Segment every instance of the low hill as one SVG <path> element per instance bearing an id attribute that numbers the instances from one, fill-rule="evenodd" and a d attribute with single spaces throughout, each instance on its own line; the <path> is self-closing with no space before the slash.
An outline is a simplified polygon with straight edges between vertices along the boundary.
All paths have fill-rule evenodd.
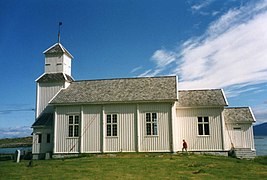
<path id="1" fill-rule="evenodd" d="M 21 147 L 28 147 L 32 145 L 32 137 L 24 137 L 22 138 L 10 138 L 0 139 L 0 148 L 6 148 Z"/>
<path id="2" fill-rule="evenodd" d="M 257 136 L 267 136 L 267 122 L 265 123 L 261 123 L 263 124 L 256 125 L 253 127 L 254 135 Z"/>

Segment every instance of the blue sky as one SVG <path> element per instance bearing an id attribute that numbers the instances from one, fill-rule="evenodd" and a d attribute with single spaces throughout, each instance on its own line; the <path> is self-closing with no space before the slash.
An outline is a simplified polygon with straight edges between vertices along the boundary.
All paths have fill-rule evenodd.
<path id="1" fill-rule="evenodd" d="M 42 52 L 57 42 L 58 21 L 64 22 L 61 28 L 61 42 L 74 57 L 72 68 L 72 75 L 76 80 L 148 76 L 175 75 L 179 76 L 179 89 L 196 89 L 223 88 L 227 96 L 230 106 L 251 106 L 258 123 L 267 122 L 267 22 L 267 0 L 233 0 L 223 1 L 207 0 L 197 1 L 189 0 L 185 1 L 169 0 L 146 0 L 142 1 L 130 0 L 100 0 L 96 1 L 76 0 L 65 1 L 61 0 L 23 0 L 0 0 L 0 63 L 1 82 L 0 87 L 0 137 L 26 136 L 31 133 L 30 125 L 34 122 L 35 95 L 35 80 L 44 72 L 44 56 Z"/>

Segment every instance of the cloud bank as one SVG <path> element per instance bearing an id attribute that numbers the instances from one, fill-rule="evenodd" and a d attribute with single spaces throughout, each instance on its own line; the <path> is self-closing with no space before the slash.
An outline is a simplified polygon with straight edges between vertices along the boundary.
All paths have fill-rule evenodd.
<path id="1" fill-rule="evenodd" d="M 16 127 L 4 128 L 0 128 L 0 139 L 5 138 L 10 138 L 25 137 L 30 136 L 32 132 L 32 129 L 28 126 L 24 126 L 20 127 Z"/>
<path id="2" fill-rule="evenodd" d="M 223 88 L 227 89 L 228 94 L 236 95 L 240 92 L 244 91 L 244 87 L 267 82 L 267 53 L 266 49 L 267 45 L 267 1 L 260 1 L 260 2 L 243 6 L 238 8 L 230 9 L 216 20 L 210 24 L 206 31 L 202 36 L 192 38 L 187 40 L 174 50 L 160 49 L 154 52 L 151 58 L 155 65 L 155 69 L 150 69 L 139 76 L 152 76 L 159 75 L 167 71 L 171 74 L 175 74 L 179 76 L 180 81 L 179 88 L 184 89 Z M 256 89 L 257 87 L 252 87 Z"/>

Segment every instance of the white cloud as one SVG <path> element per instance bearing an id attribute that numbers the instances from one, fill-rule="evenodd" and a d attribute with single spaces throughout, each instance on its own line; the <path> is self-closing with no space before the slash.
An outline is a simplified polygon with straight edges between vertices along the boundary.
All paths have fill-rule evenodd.
<path id="1" fill-rule="evenodd" d="M 133 73 L 142 69 L 144 67 L 141 66 L 139 66 L 131 70 L 131 73 Z"/>
<path id="2" fill-rule="evenodd" d="M 212 22 L 210 26 L 209 27 L 207 32 L 209 36 L 213 36 L 221 33 L 225 31 L 229 28 L 233 27 L 236 24 L 234 24 L 237 20 L 236 16 L 237 16 L 241 13 L 240 10 L 229 10 L 228 12 L 221 16 L 219 20 Z"/>
<path id="3" fill-rule="evenodd" d="M 158 68 L 164 67 L 168 65 L 176 60 L 176 54 L 174 52 L 163 50 L 158 50 L 156 51 L 155 51 L 151 59 L 156 63 Z"/>
<path id="4" fill-rule="evenodd" d="M 205 0 L 199 3 L 200 4 L 195 4 L 192 6 L 191 7 L 192 10 L 197 11 L 201 9 L 206 7 L 211 4 L 213 0 Z"/>
<path id="5" fill-rule="evenodd" d="M 32 129 L 28 126 L 22 126 L 20 127 L 16 127 L 4 128 L 0 128 L 0 139 L 5 138 L 9 138 L 22 137 L 26 137 L 31 135 L 32 131 Z"/>
<path id="6" fill-rule="evenodd" d="M 238 85 L 248 85 L 261 83 L 267 81 L 267 52 L 265 47 L 267 46 L 267 27 L 264 25 L 267 24 L 267 11 L 254 17 L 250 20 L 235 25 L 226 31 L 218 35 L 214 35 L 218 32 L 212 33 L 209 28 L 209 32 L 210 36 L 205 36 L 204 40 L 198 41 L 191 41 L 181 52 L 181 59 L 183 63 L 178 67 L 174 71 L 181 76 L 183 81 L 180 85 L 181 87 L 190 88 L 212 88 L 216 87 L 219 88 Z M 223 26 L 228 26 L 223 23 L 218 22 L 216 28 Z"/>
<path id="7" fill-rule="evenodd" d="M 224 88 L 231 97 L 245 91 L 245 87 L 267 82 L 267 53 L 266 49 L 267 45 L 267 0 L 260 1 L 256 4 L 248 4 L 239 8 L 231 9 L 209 25 L 206 32 L 201 36 L 186 40 L 178 49 L 173 51 L 162 49 L 155 51 L 152 58 L 156 65 L 155 70 L 151 69 L 146 74 L 152 74 L 156 75 L 167 71 L 171 74 L 175 74 L 179 76 L 180 81 L 179 86 L 182 89 Z M 252 90 L 258 90 L 254 86 Z"/>
<path id="8" fill-rule="evenodd" d="M 156 68 L 155 69 L 151 69 L 147 70 L 139 75 L 139 77 L 150 77 L 155 76 L 161 73 L 166 69 L 166 67 L 177 60 L 177 56 L 174 52 L 161 49 L 154 52 L 151 58 L 152 61 L 156 64 Z"/>
<path id="9" fill-rule="evenodd" d="M 163 69 L 162 68 L 156 69 L 155 70 L 151 69 L 150 69 L 139 75 L 139 77 L 152 77 L 157 75 L 162 72 Z"/>
<path id="10" fill-rule="evenodd" d="M 139 77 L 144 77 L 149 76 L 149 75 L 152 71 L 152 69 L 148 70 L 146 70 L 146 71 L 139 75 Z"/>
<path id="11" fill-rule="evenodd" d="M 212 16 L 215 16 L 219 14 L 221 12 L 217 11 L 213 11 L 212 14 Z"/>

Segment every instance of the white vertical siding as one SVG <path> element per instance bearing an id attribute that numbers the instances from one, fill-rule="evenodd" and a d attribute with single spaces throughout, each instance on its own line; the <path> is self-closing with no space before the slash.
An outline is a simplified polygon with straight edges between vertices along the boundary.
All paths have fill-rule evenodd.
<path id="1" fill-rule="evenodd" d="M 153 104 L 140 104 L 139 107 L 139 122 L 138 122 L 140 130 L 140 141 L 139 143 L 140 145 L 139 150 L 143 152 L 166 152 L 170 151 L 170 118 L 171 104 L 169 103 L 157 103 Z M 146 113 L 149 112 L 156 112 L 157 114 L 158 122 L 157 126 L 158 130 L 158 135 L 152 136 L 147 136 L 146 133 Z"/>
<path id="2" fill-rule="evenodd" d="M 33 138 L 32 153 L 35 154 L 51 152 L 53 151 L 53 133 L 51 129 L 52 128 L 34 128 L 33 134 Z M 41 134 L 42 136 L 42 138 L 41 143 L 38 143 L 38 135 Z M 47 143 L 47 134 L 50 134 L 50 143 Z"/>
<path id="3" fill-rule="evenodd" d="M 82 124 L 83 124 L 81 128 L 82 144 L 82 148 L 83 152 L 90 153 L 101 152 L 101 137 L 102 139 L 101 132 L 101 115 L 102 107 L 97 105 L 93 105 L 89 106 L 90 105 L 86 106 L 83 106 L 83 112 Z"/>
<path id="4" fill-rule="evenodd" d="M 47 106 L 49 101 L 59 92 L 62 87 L 63 89 L 64 83 L 43 83 L 39 84 L 38 82 L 38 89 L 37 87 L 38 93 L 38 99 L 37 112 L 36 117 L 38 117 L 46 107 Z"/>
<path id="5" fill-rule="evenodd" d="M 63 73 L 67 74 L 71 76 L 71 58 L 64 54 L 63 57 L 64 57 L 63 64 Z"/>
<path id="6" fill-rule="evenodd" d="M 45 67 L 45 72 L 48 73 L 65 73 L 71 76 L 71 58 L 69 57 L 65 54 L 64 54 L 60 56 L 55 56 L 47 57 L 46 55 L 45 62 L 46 66 Z"/>
<path id="7" fill-rule="evenodd" d="M 59 66 L 56 64 L 61 63 L 63 62 L 63 58 L 62 57 L 64 56 L 53 56 L 51 57 L 46 57 L 45 60 L 45 72 L 48 73 L 55 73 L 59 71 L 56 71 L 60 69 L 59 68 Z M 60 67 L 62 68 L 63 68 L 62 65 Z"/>
<path id="8" fill-rule="evenodd" d="M 55 130 L 55 135 L 57 139 L 56 140 L 54 149 L 54 153 L 78 153 L 79 151 L 79 138 L 77 137 L 68 137 L 68 115 L 71 114 L 80 114 L 80 107 L 78 106 L 61 106 L 56 108 L 56 116 L 57 114 L 55 125 L 56 129 Z"/>
<path id="9" fill-rule="evenodd" d="M 137 104 L 136 107 L 135 123 L 136 141 L 135 139 L 136 147 L 136 151 L 139 152 L 140 152 L 140 144 L 141 146 L 140 141 L 140 136 L 141 136 L 140 132 L 140 128 L 138 127 L 140 127 L 139 123 L 140 125 L 139 119 L 140 115 L 139 104 Z"/>
<path id="10" fill-rule="evenodd" d="M 134 105 L 124 104 L 122 105 L 105 105 L 104 108 L 104 118 L 103 116 L 104 122 L 104 141 L 105 145 L 103 146 L 105 147 L 104 151 L 107 152 L 128 152 L 135 151 L 135 118 L 136 106 Z M 108 114 L 117 114 L 117 137 L 107 137 L 106 134 L 106 115 Z"/>
<path id="11" fill-rule="evenodd" d="M 184 109 L 177 109 L 177 121 L 176 126 L 178 133 L 177 139 L 178 143 L 178 147 L 177 145 L 175 151 L 181 151 L 182 147 L 182 140 L 184 139 L 187 141 L 188 145 L 188 150 L 197 151 L 219 151 L 223 150 L 223 145 L 222 134 L 223 134 L 221 126 L 222 126 L 222 122 L 221 117 L 222 110 L 219 108 L 206 108 L 200 109 L 186 108 Z M 210 135 L 202 136 L 198 135 L 198 118 L 196 117 L 206 117 L 208 116 L 209 118 L 209 125 Z"/>
<path id="12" fill-rule="evenodd" d="M 228 143 L 226 144 L 226 148 L 228 151 L 231 147 L 231 143 L 233 143 L 234 147 L 239 148 L 249 148 L 253 150 L 255 149 L 254 145 L 253 128 L 251 125 L 251 123 L 238 123 L 240 124 L 234 123 L 226 123 L 226 128 L 228 136 L 226 138 Z M 233 129 L 235 128 L 241 128 L 239 129 Z"/>
<path id="13" fill-rule="evenodd" d="M 38 133 L 41 133 L 40 129 L 34 128 L 33 131 L 33 139 L 32 150 L 32 154 L 36 154 L 40 153 L 40 143 L 38 143 Z"/>
<path id="14" fill-rule="evenodd" d="M 168 152 L 172 150 L 171 143 L 171 118 L 175 118 L 175 111 L 171 114 L 172 104 L 170 103 L 156 103 L 154 104 L 139 104 L 141 105 L 132 104 L 96 105 L 72 106 L 60 106 L 56 108 L 55 116 L 55 142 L 54 153 L 78 153 L 82 152 L 86 153 L 107 152 L 132 152 L 136 151 L 151 152 Z M 81 119 L 80 130 L 81 135 L 80 138 L 72 138 L 68 137 L 68 114 L 80 114 Z M 156 112 L 158 120 L 158 135 L 154 136 L 146 136 L 146 112 Z M 106 114 L 117 114 L 117 137 L 106 137 Z"/>
<path id="15" fill-rule="evenodd" d="M 172 118 L 171 122 L 172 128 L 172 149 L 173 151 L 177 151 L 177 149 L 180 149 L 180 143 L 178 139 L 178 134 L 179 132 L 177 126 L 178 128 L 178 121 L 176 115 L 176 103 L 174 103 L 171 109 L 172 113 Z"/>

